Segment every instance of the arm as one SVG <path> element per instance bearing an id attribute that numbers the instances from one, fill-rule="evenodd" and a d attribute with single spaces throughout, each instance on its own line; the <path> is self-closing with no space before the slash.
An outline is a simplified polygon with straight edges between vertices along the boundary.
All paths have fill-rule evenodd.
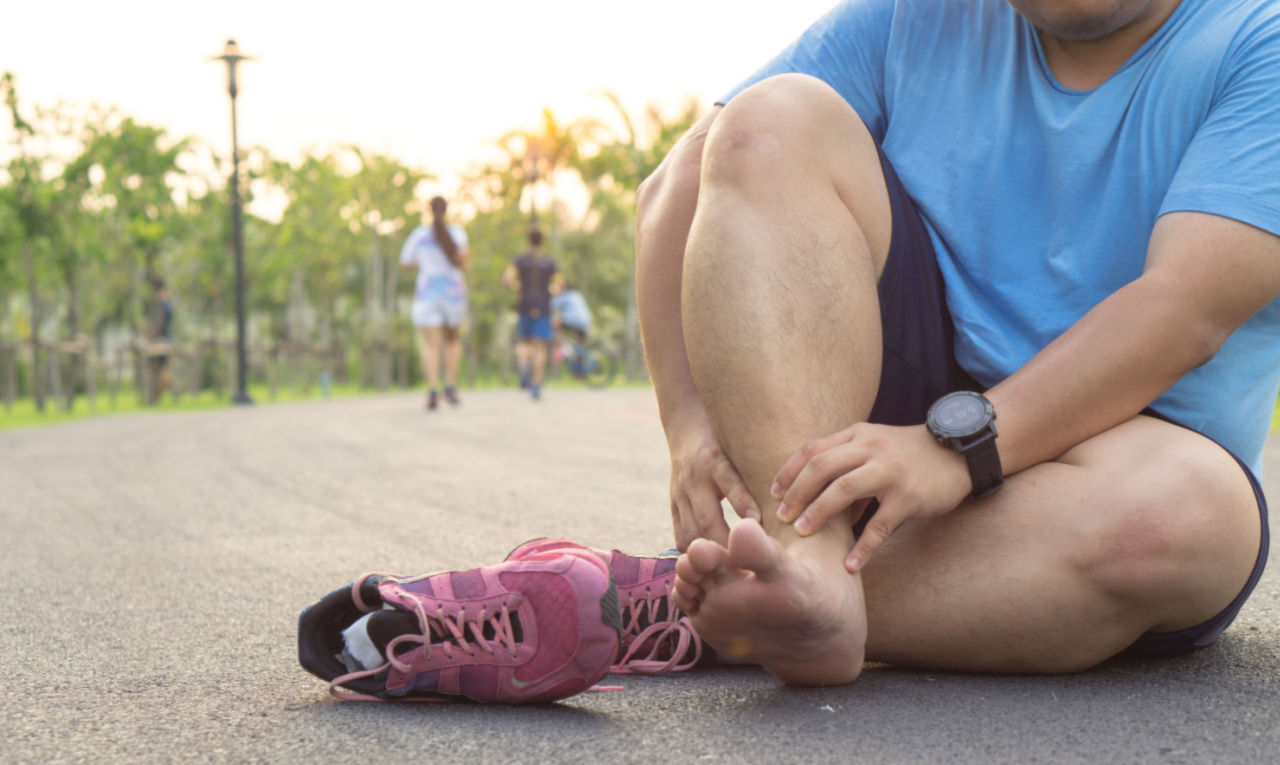
<path id="1" fill-rule="evenodd" d="M 514 264 L 510 264 L 504 271 L 503 276 L 503 282 L 512 291 L 518 292 L 520 285 L 517 270 Z"/>
<path id="2" fill-rule="evenodd" d="M 998 447 L 1006 476 L 1055 458 L 1089 438 L 1133 417 L 1188 372 L 1212 358 L 1229 335 L 1280 293 L 1280 237 L 1242 223 L 1212 215 L 1183 212 L 1161 216 L 1153 230 L 1143 275 L 1105 299 L 1019 370 L 986 393 L 999 415 Z M 923 426 L 897 428 L 860 424 L 821 440 L 790 459 L 778 476 L 784 504 L 804 511 L 796 530 L 808 534 L 860 497 L 881 496 L 881 507 L 850 555 L 849 568 L 859 569 L 898 525 L 911 517 L 937 515 L 954 509 L 971 490 L 963 458 L 936 444 Z M 839 482 L 807 455 L 839 449 L 852 466 Z M 789 509 L 788 519 L 801 515 Z"/>
<path id="3" fill-rule="evenodd" d="M 684 344 L 680 305 L 683 257 L 697 198 L 703 140 L 721 107 L 716 107 L 692 128 L 641 187 L 637 194 L 636 273 L 640 326 L 644 349 L 672 459 L 671 509 L 677 547 L 683 551 L 694 538 L 703 536 L 725 544 L 728 532 L 720 501 L 725 496 L 738 513 L 747 516 L 759 510 L 734 467 L 724 455 L 695 388 Z"/>
<path id="4" fill-rule="evenodd" d="M 406 238 L 399 254 L 399 262 L 401 270 L 416 270 L 419 266 L 414 252 L 421 227 L 415 227 Z"/>
<path id="5" fill-rule="evenodd" d="M 1248 225 L 1217 216 L 1194 213 L 1172 213 L 1159 219 L 1153 231 L 1143 275 L 1101 303 L 1014 375 L 993 388 L 988 394 L 1004 422 L 998 441 L 1007 474 L 1056 457 L 1074 445 L 1137 414 L 1192 369 L 1211 360 L 1230 334 L 1280 293 L 1280 238 Z"/>
<path id="6" fill-rule="evenodd" d="M 469 265 L 469 260 L 471 252 L 468 246 L 464 244 L 460 246 L 454 258 L 450 259 L 459 270 L 466 271 Z"/>

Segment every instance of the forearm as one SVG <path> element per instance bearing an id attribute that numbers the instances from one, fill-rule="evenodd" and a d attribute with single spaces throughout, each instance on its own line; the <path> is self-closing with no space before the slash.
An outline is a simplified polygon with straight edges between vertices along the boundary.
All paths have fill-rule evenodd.
<path id="1" fill-rule="evenodd" d="M 681 154 L 692 148 L 682 144 L 643 185 L 638 196 L 636 232 L 636 283 L 640 330 L 648 369 L 657 397 L 661 420 L 669 441 L 691 425 L 702 425 L 707 419 L 692 379 L 682 328 L 681 290 L 684 253 L 696 206 L 699 162 Z"/>
<path id="2" fill-rule="evenodd" d="M 986 393 L 997 411 L 998 446 L 1006 475 L 1057 457 L 1079 443 L 1135 416 L 1189 371 L 1212 358 L 1222 338 L 1212 322 L 1191 309 L 1184 291 L 1150 274 L 1135 281 L 1104 300 L 1014 374 Z"/>
<path id="3" fill-rule="evenodd" d="M 1280 294 L 1280 237 L 1233 220 L 1200 213 L 1174 213 L 1163 216 L 1154 227 L 1143 275 L 1100 303 L 1017 372 L 988 392 L 997 412 L 998 444 L 1006 475 L 1056 457 L 1073 446 L 1136 415 L 1192 369 L 1211 360 L 1232 332 Z"/>

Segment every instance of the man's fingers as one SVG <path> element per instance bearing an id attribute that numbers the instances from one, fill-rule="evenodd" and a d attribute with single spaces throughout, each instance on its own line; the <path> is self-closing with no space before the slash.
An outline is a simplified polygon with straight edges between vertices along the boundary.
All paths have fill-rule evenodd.
<path id="1" fill-rule="evenodd" d="M 753 497 L 739 474 L 728 460 L 724 460 L 713 472 L 713 478 L 720 493 L 727 499 L 737 515 L 741 518 L 753 518 L 757 521 L 761 520 L 759 508 Z"/>
<path id="2" fill-rule="evenodd" d="M 861 450 L 851 445 L 829 449 L 814 456 L 796 478 L 791 487 L 783 493 L 777 516 L 785 522 L 795 521 L 803 513 L 807 515 L 810 507 L 824 496 L 831 495 L 830 499 L 835 499 L 837 494 L 843 493 L 848 496 L 841 508 L 868 494 L 858 494 L 860 481 L 865 482 L 865 478 L 853 478 L 864 465 L 866 457 Z M 832 494 L 833 487 L 837 493 Z"/>
<path id="3" fill-rule="evenodd" d="M 840 473 L 816 498 L 805 507 L 793 524 L 797 533 L 803 536 L 816 532 L 834 517 L 861 500 L 872 497 L 881 489 L 880 472 L 874 465 L 867 465 L 851 471 Z"/>
<path id="4" fill-rule="evenodd" d="M 780 499 L 813 457 L 851 439 L 853 427 L 846 428 L 808 443 L 788 458 L 776 475 L 771 492 L 775 499 Z"/>
<path id="5" fill-rule="evenodd" d="M 845 561 L 845 568 L 852 573 L 856 573 L 863 568 L 891 533 L 906 520 L 904 513 L 895 505 L 882 503 L 875 515 L 870 520 Z"/>
<path id="6" fill-rule="evenodd" d="M 689 509 L 687 498 L 681 495 L 680 499 L 673 498 L 671 503 L 672 523 L 677 549 L 681 552 L 685 551 L 692 540 L 697 537 L 697 528 L 694 522 L 692 513 Z"/>
<path id="7" fill-rule="evenodd" d="M 727 546 L 729 529 L 721 502 L 714 485 L 709 485 L 689 490 L 690 514 L 697 530 L 697 535 Z"/>

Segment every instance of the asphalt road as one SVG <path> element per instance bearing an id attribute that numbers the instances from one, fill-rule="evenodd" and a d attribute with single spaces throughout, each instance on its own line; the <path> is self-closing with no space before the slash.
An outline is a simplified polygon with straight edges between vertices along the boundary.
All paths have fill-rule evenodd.
<path id="1" fill-rule="evenodd" d="M 640 552 L 668 546 L 667 458 L 651 392 L 552 390 L 538 406 L 514 391 L 472 392 L 461 409 L 424 414 L 419 396 L 397 395 L 203 412 L 127 414 L 0 435 L 0 762 L 334 761 L 583 762 L 1276 762 L 1280 746 L 1280 590 L 1274 566 L 1220 644 L 1177 660 L 1123 659 L 1078 675 L 1046 677 L 960 676 L 872 667 L 852 686 L 788 690 L 754 667 L 714 669 L 658 678 L 615 678 L 625 691 L 586 694 L 540 708 L 457 705 L 380 705 L 336 702 L 296 664 L 295 625 L 300 608 L 366 570 L 419 573 L 493 563 L 530 536 L 564 533 L 588 544 Z M 1269 495 L 1278 497 L 1279 442 L 1269 445 Z"/>

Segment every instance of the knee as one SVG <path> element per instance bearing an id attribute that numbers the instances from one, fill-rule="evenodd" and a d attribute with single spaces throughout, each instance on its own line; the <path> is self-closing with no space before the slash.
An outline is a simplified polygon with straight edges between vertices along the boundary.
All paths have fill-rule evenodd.
<path id="1" fill-rule="evenodd" d="M 689 229 L 698 202 L 699 182 L 704 147 L 709 129 L 718 112 L 718 107 L 688 131 L 636 191 L 636 223 L 635 233 L 637 278 L 645 284 L 645 274 L 665 274 L 678 266 L 684 254 L 682 240 Z M 640 298 L 646 300 L 646 290 L 640 289 Z"/>
<path id="2" fill-rule="evenodd" d="M 1257 549 L 1258 512 L 1251 488 L 1237 463 L 1219 447 L 1196 435 L 1159 449 L 1158 455 L 1142 455 L 1142 465 L 1118 466 L 1111 479 L 1116 486 L 1112 501 L 1099 513 L 1091 544 L 1087 544 L 1079 559 L 1088 578 L 1104 593 L 1131 603 L 1165 603 L 1213 599 L 1215 591 L 1233 592 L 1239 585 L 1230 583 L 1250 571 Z"/>
<path id="3" fill-rule="evenodd" d="M 676 144 L 655 170 L 639 184 L 636 195 L 636 225 L 637 241 L 646 239 L 670 226 L 672 218 L 692 217 L 699 189 L 703 150 L 710 127 L 718 116 L 718 108 L 698 122 Z"/>
<path id="4" fill-rule="evenodd" d="M 815 169 L 829 165 L 831 156 L 826 147 L 835 135 L 845 136 L 839 125 L 855 123 L 868 142 L 872 138 L 849 105 L 825 82 L 808 75 L 784 74 L 762 80 L 738 94 L 725 106 L 707 138 L 702 171 L 704 181 L 744 185 L 775 182 L 783 171 L 802 170 L 810 162 Z"/>

